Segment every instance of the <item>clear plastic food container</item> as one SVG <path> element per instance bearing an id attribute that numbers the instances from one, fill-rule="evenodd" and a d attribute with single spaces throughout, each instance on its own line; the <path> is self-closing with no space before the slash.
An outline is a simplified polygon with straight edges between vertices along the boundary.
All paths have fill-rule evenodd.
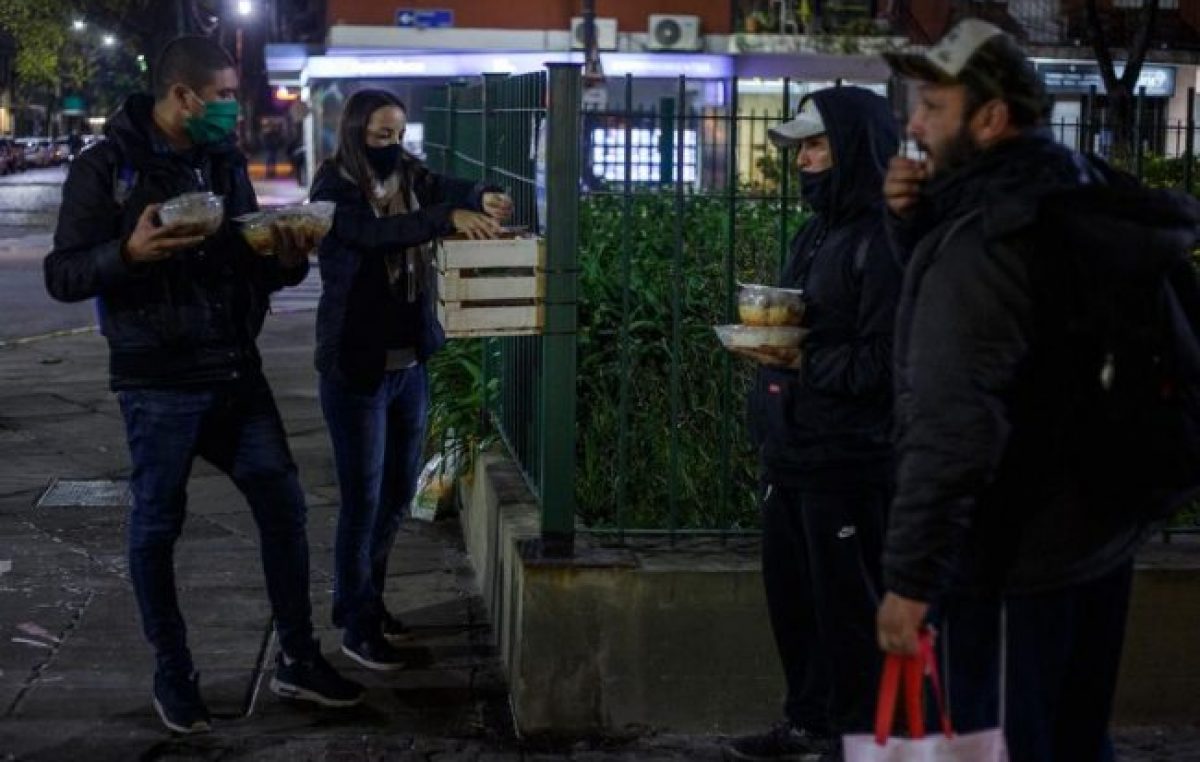
<path id="1" fill-rule="evenodd" d="M 162 225 L 180 224 L 180 235 L 199 235 L 208 236 L 216 233 L 220 229 L 224 216 L 223 197 L 209 192 L 196 192 L 183 194 L 166 201 L 157 212 Z"/>
<path id="2" fill-rule="evenodd" d="M 797 326 L 801 324 L 804 315 L 805 305 L 803 298 L 803 291 L 796 289 L 788 289 L 756 284 L 739 284 L 738 301 L 739 318 L 743 324 L 750 326 Z"/>
<path id="3" fill-rule="evenodd" d="M 311 240 L 317 241 L 329 232 L 332 226 L 335 208 L 333 202 L 321 201 L 309 203 L 274 207 L 237 218 L 243 237 L 255 252 L 264 255 L 272 255 L 273 241 L 272 227 L 276 225 L 302 233 Z"/>
<path id="4" fill-rule="evenodd" d="M 750 350 L 773 359 L 781 365 L 792 365 L 799 359 L 801 351 L 801 343 L 808 330 L 795 326 L 755 326 L 736 324 L 715 326 L 714 329 L 723 346 L 731 351 Z"/>

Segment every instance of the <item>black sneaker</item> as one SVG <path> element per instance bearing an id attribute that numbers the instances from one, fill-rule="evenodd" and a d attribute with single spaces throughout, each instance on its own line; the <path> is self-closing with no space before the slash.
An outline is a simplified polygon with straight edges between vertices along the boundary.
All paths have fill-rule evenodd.
<path id="1" fill-rule="evenodd" d="M 377 637 L 360 640 L 353 640 L 348 637 L 343 640 L 342 652 L 366 668 L 378 671 L 391 671 L 403 668 L 407 661 L 401 652 L 390 644 L 384 637 Z"/>
<path id="2" fill-rule="evenodd" d="M 199 693 L 198 674 L 194 672 L 187 677 L 174 677 L 155 672 L 153 704 L 164 725 L 173 732 L 184 734 L 203 733 L 211 730 L 211 720 L 208 710 Z"/>
<path id="3" fill-rule="evenodd" d="M 724 755 L 726 760 L 794 760 L 798 762 L 815 762 L 826 759 L 826 755 L 839 752 L 835 739 L 825 736 L 816 736 L 805 730 L 799 729 L 787 721 L 782 721 L 763 734 L 745 736 L 734 739 L 724 746 Z"/>
<path id="4" fill-rule="evenodd" d="M 403 623 L 400 619 L 385 611 L 383 615 L 382 626 L 382 633 L 385 639 L 394 644 L 406 642 L 412 639 L 413 635 L 412 630 Z"/>
<path id="5" fill-rule="evenodd" d="M 363 698 L 364 690 L 362 686 L 341 676 L 319 652 L 309 660 L 296 660 L 288 663 L 282 651 L 277 657 L 274 672 L 270 684 L 271 691 L 283 698 L 310 701 L 326 707 L 349 707 L 358 704 Z"/>

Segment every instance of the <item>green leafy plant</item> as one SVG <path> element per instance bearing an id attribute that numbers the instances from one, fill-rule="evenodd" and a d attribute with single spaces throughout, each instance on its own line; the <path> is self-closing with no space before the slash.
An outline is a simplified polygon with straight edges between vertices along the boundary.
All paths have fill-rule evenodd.
<path id="1" fill-rule="evenodd" d="M 1179 190 L 1185 190 L 1185 178 L 1187 158 L 1183 156 L 1171 157 L 1149 155 L 1143 159 L 1142 172 L 1143 181 L 1147 186 L 1159 188 L 1169 188 Z M 1193 195 L 1200 195 L 1200 158 L 1192 157 Z"/>
<path id="2" fill-rule="evenodd" d="M 745 433 L 744 408 L 752 367 L 724 353 L 712 330 L 713 325 L 736 321 L 733 294 L 726 277 L 726 257 L 731 254 L 734 280 L 775 283 L 780 264 L 780 209 L 777 201 L 738 200 L 735 210 L 735 242 L 728 253 L 728 199 L 688 195 L 682 212 L 682 256 L 676 261 L 675 194 L 651 192 L 634 195 L 628 222 L 623 215 L 623 199 L 618 196 L 588 196 L 581 205 L 581 224 L 578 380 L 577 501 L 582 518 L 591 525 L 660 528 L 666 527 L 733 528 L 757 524 L 753 493 L 756 463 Z M 629 258 L 629 314 L 623 312 L 625 256 Z M 784 213 L 789 236 L 801 219 L 798 211 L 790 207 Z M 627 379 L 627 418 L 622 425 L 621 379 Z M 678 363 L 678 397 L 673 406 L 672 359 Z M 617 484 L 623 476 L 625 504 L 619 510 Z M 675 353 L 675 302 L 679 304 L 678 349 Z M 623 436 L 627 455 L 623 469 L 619 456 Z M 670 514 L 673 495 L 677 513 Z"/>
<path id="3" fill-rule="evenodd" d="M 432 390 L 426 448 L 428 454 L 440 452 L 458 462 L 461 473 L 469 473 L 472 455 L 491 443 L 495 438 L 481 413 L 486 395 L 495 395 L 499 382 L 496 378 L 484 379 L 482 360 L 483 344 L 481 339 L 454 339 L 430 359 L 428 368 Z"/>

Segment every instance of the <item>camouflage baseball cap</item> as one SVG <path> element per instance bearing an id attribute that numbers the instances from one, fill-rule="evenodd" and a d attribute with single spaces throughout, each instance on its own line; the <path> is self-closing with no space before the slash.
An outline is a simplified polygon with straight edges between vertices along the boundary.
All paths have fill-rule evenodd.
<path id="1" fill-rule="evenodd" d="M 1032 62 L 1012 37 L 997 26 L 978 19 L 965 19 L 957 24 L 929 49 L 910 48 L 903 51 L 884 53 L 883 57 L 896 74 L 932 83 L 965 85 L 985 98 L 1001 98 L 1033 116 L 1044 118 L 1049 111 L 1051 101 Z"/>
<path id="2" fill-rule="evenodd" d="M 984 45 L 995 38 L 1006 35 L 998 26 L 976 19 L 966 19 L 955 26 L 927 51 L 912 48 L 899 52 L 887 52 L 882 55 L 894 71 L 899 75 L 930 82 L 957 82 Z"/>

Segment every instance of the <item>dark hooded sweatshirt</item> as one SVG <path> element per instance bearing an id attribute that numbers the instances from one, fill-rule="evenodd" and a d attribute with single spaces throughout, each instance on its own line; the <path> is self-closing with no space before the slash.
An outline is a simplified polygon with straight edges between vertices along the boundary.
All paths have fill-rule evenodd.
<path id="1" fill-rule="evenodd" d="M 896 124 L 884 100 L 862 88 L 844 87 L 815 92 L 811 97 L 821 114 L 832 149 L 832 174 L 825 202 L 793 238 L 780 286 L 805 290 L 807 334 L 800 371 L 764 367 L 759 370 L 749 405 L 751 435 L 759 450 L 766 482 L 789 486 L 809 486 L 828 477 L 842 480 L 847 469 L 861 475 L 864 466 L 879 465 L 870 472 L 886 474 L 891 455 L 892 400 L 891 363 L 895 312 L 902 276 L 883 229 L 882 183 L 888 159 L 896 153 L 898 142 Z"/>
<path id="2" fill-rule="evenodd" d="M 193 386 L 231 380 L 260 370 L 261 362 L 255 343 L 269 305 L 269 293 L 300 282 L 307 273 L 307 262 L 285 270 L 276 258 L 256 256 L 234 228 L 231 219 L 258 208 L 243 155 L 228 141 L 181 153 L 173 150 L 152 122 L 153 97 L 134 94 L 109 120 L 104 139 L 85 151 L 72 163 L 64 188 L 53 250 L 44 261 L 45 286 L 54 298 L 70 302 L 96 297 L 100 329 L 110 345 L 110 381 L 113 390 Z M 146 206 L 193 191 L 211 191 L 224 197 L 225 224 L 194 250 L 178 252 L 161 261 L 131 265 L 122 260 L 121 250 Z"/>
<path id="3" fill-rule="evenodd" d="M 1069 358 L 1075 353 L 1055 306 L 1065 301 L 1072 284 L 1045 278 L 1060 245 L 1082 246 L 1097 277 L 1117 277 L 1098 269 L 1136 253 L 1151 258 L 1185 250 L 1195 238 L 1199 216 L 1193 199 L 1163 199 L 1153 224 L 1088 214 L 1084 228 L 1067 228 L 1083 210 L 1055 214 L 1057 228 L 1074 230 L 1068 244 L 1050 244 L 1033 224 L 1045 199 L 1084 185 L 1128 183 L 1129 179 L 1036 133 L 1005 142 L 966 166 L 928 184 L 911 222 L 895 238 L 915 241 L 898 312 L 896 346 L 897 484 L 883 560 L 886 589 L 927 602 L 946 592 L 1023 594 L 1058 589 L 1102 577 L 1130 559 L 1147 529 L 1130 512 L 1087 497 L 1090 463 L 1072 463 L 1070 413 L 1076 401 Z"/>

